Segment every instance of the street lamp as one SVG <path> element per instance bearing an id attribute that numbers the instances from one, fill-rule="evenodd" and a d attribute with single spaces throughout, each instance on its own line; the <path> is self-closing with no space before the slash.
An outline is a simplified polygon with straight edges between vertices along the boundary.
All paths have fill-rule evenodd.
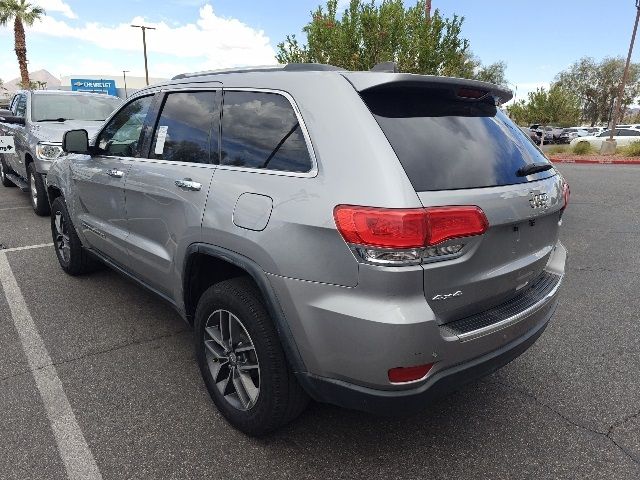
<path id="1" fill-rule="evenodd" d="M 128 97 L 127 88 L 126 77 L 126 73 L 130 72 L 126 70 L 123 70 L 124 87 L 125 91 L 125 99 L 129 98 Z"/>
<path id="2" fill-rule="evenodd" d="M 146 36 L 146 30 L 155 30 L 155 27 L 151 27 L 142 25 L 133 25 L 132 23 L 131 27 L 137 28 L 141 28 L 142 32 L 143 44 L 144 57 L 145 65 L 145 69 L 146 85 L 149 86 L 148 63 L 147 59 Z"/>
<path id="3" fill-rule="evenodd" d="M 616 144 L 613 138 L 615 130 L 621 111 L 622 101 L 625 85 L 627 80 L 630 63 L 638 25 L 640 18 L 640 0 L 635 1 L 637 12 L 636 17 L 626 62 L 621 83 L 619 89 L 615 107 L 614 110 L 609 139 L 605 142 L 602 143 L 601 154 L 611 154 L 615 153 L 615 148 Z"/>

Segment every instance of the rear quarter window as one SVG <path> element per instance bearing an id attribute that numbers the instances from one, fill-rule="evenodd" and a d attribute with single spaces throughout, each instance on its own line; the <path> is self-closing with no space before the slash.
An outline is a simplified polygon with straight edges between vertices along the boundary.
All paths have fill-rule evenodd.
<path id="1" fill-rule="evenodd" d="M 524 183 L 554 175 L 554 169 L 525 177 L 519 177 L 516 173 L 520 168 L 529 164 L 548 161 L 527 136 L 501 111 L 496 107 L 493 98 L 477 101 L 455 98 L 452 90 L 418 87 L 382 87 L 361 92 L 361 96 L 380 126 L 394 150 L 416 191 L 460 189 L 497 186 Z"/>
<path id="2" fill-rule="evenodd" d="M 284 96 L 277 93 L 228 90 L 224 92 L 222 123 L 222 140 L 220 164 L 247 168 L 305 173 L 312 169 L 312 163 L 299 120 L 289 100 Z"/>

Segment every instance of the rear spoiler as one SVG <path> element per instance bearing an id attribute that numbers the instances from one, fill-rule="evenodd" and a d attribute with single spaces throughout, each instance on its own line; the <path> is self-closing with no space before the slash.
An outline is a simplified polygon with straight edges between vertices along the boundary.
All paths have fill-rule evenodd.
<path id="1" fill-rule="evenodd" d="M 482 100 L 492 95 L 499 103 L 505 103 L 513 98 L 513 93 L 507 88 L 491 83 L 474 80 L 451 77 L 447 77 L 401 73 L 388 73 L 388 71 L 373 70 L 369 72 L 340 72 L 353 86 L 359 92 L 364 92 L 371 89 L 400 87 L 449 88 L 456 89 L 460 97 L 471 100 Z"/>

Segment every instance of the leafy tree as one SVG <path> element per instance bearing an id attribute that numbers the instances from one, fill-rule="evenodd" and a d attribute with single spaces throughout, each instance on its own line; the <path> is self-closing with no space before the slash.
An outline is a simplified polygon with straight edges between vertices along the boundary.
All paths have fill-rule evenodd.
<path id="1" fill-rule="evenodd" d="M 529 92 L 528 100 L 521 100 L 506 108 L 511 118 L 517 123 L 521 125 L 525 125 L 533 123 L 539 123 L 547 125 L 568 126 L 576 125 L 579 121 L 581 112 L 580 99 L 574 94 L 560 84 L 555 83 L 548 90 L 544 88 L 539 88 L 534 92 Z"/>
<path id="2" fill-rule="evenodd" d="M 486 66 L 479 65 L 479 66 L 474 76 L 476 79 L 500 85 L 506 85 L 507 81 L 505 73 L 506 67 L 506 62 L 500 61 Z"/>
<path id="3" fill-rule="evenodd" d="M 383 0 L 378 4 L 374 1 L 352 0 L 339 18 L 337 10 L 338 0 L 328 0 L 325 7 L 321 6 L 311 13 L 311 20 L 302 28 L 307 37 L 307 45 L 301 45 L 294 35 L 288 35 L 284 41 L 278 44 L 277 61 L 281 63 L 302 63 L 307 62 L 328 63 L 351 70 L 370 70 L 377 62 L 396 61 L 401 72 L 455 76 L 469 78 L 478 78 L 505 83 L 504 74 L 505 64 L 501 62 L 485 67 L 471 54 L 468 41 L 460 33 L 465 18 L 455 15 L 451 18 L 445 18 L 437 8 L 432 13 L 430 0 L 417 0 L 415 6 L 406 8 L 401 0 Z"/>
<path id="4" fill-rule="evenodd" d="M 24 25 L 30 26 L 44 15 L 45 11 L 40 7 L 29 3 L 25 0 L 0 0 L 0 26 L 5 26 L 13 20 L 15 50 L 18 61 L 21 77 L 21 83 L 24 85 L 30 85 L 30 81 L 27 66 L 27 52 Z"/>
<path id="5" fill-rule="evenodd" d="M 599 62 L 590 57 L 584 57 L 556 76 L 556 81 L 568 90 L 573 92 L 579 97 L 582 114 L 582 118 L 586 120 L 592 125 L 599 122 L 606 122 L 610 120 L 616 97 L 617 97 L 625 63 L 621 57 L 615 58 L 608 57 Z M 640 64 L 631 64 L 627 83 L 623 94 L 622 107 L 623 112 L 640 94 Z"/>

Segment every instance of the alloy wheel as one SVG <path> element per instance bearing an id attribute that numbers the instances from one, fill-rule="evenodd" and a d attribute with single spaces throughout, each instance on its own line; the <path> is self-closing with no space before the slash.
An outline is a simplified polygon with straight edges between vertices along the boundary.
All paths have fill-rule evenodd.
<path id="1" fill-rule="evenodd" d="M 227 402 L 237 409 L 244 411 L 251 409 L 256 403 L 260 392 L 260 368 L 254 344 L 246 329 L 239 318 L 229 311 L 220 309 L 213 312 L 207 320 L 205 328 L 204 341 L 207 362 L 210 372 L 218 390 Z"/>
<path id="2" fill-rule="evenodd" d="M 60 254 L 64 262 L 68 263 L 70 259 L 70 238 L 68 232 L 68 227 L 64 217 L 60 211 L 55 212 L 55 219 L 54 221 L 56 233 L 55 238 L 55 243 L 56 249 Z"/>
<path id="3" fill-rule="evenodd" d="M 0 179 L 3 183 L 5 181 L 6 175 L 4 170 L 4 166 L 2 161 L 0 161 Z"/>

